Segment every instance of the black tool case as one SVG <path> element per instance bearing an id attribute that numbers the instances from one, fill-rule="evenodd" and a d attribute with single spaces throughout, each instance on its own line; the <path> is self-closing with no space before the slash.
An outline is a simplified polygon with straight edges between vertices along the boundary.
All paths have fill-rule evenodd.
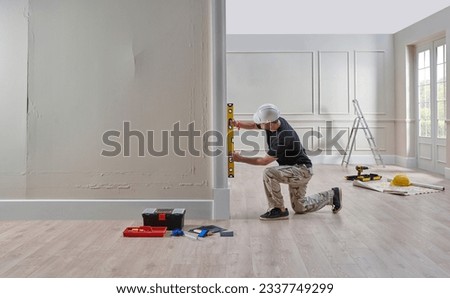
<path id="1" fill-rule="evenodd" d="M 142 212 L 143 222 L 143 226 L 152 226 L 157 227 L 162 226 L 167 227 L 168 230 L 182 229 L 184 225 L 184 217 L 186 210 L 182 208 L 169 209 L 151 208 L 147 208 Z"/>

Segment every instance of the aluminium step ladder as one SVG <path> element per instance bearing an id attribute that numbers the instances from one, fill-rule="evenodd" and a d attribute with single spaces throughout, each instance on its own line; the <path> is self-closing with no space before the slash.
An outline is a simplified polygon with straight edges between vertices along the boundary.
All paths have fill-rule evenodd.
<path id="1" fill-rule="evenodd" d="M 364 132 L 370 148 L 375 160 L 376 164 L 385 167 L 383 160 L 376 145 L 374 138 L 370 130 L 362 112 L 358 102 L 355 98 L 353 103 L 357 116 L 354 120 L 351 132 L 348 141 L 344 155 L 342 160 L 341 165 L 344 165 L 348 166 L 353 149 L 355 144 L 357 132 L 361 128 Z"/>

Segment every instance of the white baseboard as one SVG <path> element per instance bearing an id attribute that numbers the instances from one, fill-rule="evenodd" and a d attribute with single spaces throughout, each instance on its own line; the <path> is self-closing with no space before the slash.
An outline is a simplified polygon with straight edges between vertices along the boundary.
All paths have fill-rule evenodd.
<path id="1" fill-rule="evenodd" d="M 182 200 L 178 199 L 174 200 L 91 200 L 82 199 L 84 200 L 30 199 L 10 200 L 0 200 L 0 220 L 104 220 L 136 220 L 138 221 L 142 219 L 142 211 L 146 208 L 185 208 L 186 212 L 185 219 L 210 219 L 214 218 L 213 209 L 213 200 Z M 226 216 L 224 212 L 221 216 Z"/>
<path id="2" fill-rule="evenodd" d="M 230 189 L 228 188 L 226 189 L 213 189 L 214 200 L 213 207 L 213 219 L 220 220 L 226 220 L 230 218 Z"/>
<path id="3" fill-rule="evenodd" d="M 342 161 L 342 155 L 320 155 L 316 156 L 309 156 L 313 164 L 335 164 L 340 165 Z M 373 155 L 352 155 L 350 159 L 350 164 L 359 164 L 372 165 L 376 164 Z M 396 157 L 392 155 L 382 155 L 382 158 L 385 165 L 395 164 Z"/>
<path id="4" fill-rule="evenodd" d="M 446 166 L 445 171 L 445 177 L 446 179 L 450 179 L 450 168 L 447 168 Z"/>
<path id="5" fill-rule="evenodd" d="M 409 168 L 417 168 L 417 161 L 416 157 L 410 157 L 396 156 L 395 159 L 395 164 L 402 167 Z"/>

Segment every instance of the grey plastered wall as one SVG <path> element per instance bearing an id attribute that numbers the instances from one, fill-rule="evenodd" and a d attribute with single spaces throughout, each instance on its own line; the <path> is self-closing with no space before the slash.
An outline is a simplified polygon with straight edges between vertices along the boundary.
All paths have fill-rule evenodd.
<path id="1" fill-rule="evenodd" d="M 396 131 L 396 141 L 397 155 L 399 158 L 399 164 L 405 166 L 416 166 L 416 132 L 417 120 L 415 104 L 414 75 L 414 57 L 415 51 L 414 46 L 422 42 L 435 38 L 445 36 L 448 45 L 450 30 L 450 7 L 449 7 L 425 19 L 398 32 L 394 35 L 395 47 L 395 66 L 396 72 L 395 76 L 396 88 L 396 116 L 397 120 Z M 449 96 L 449 92 L 447 91 L 447 159 L 447 165 L 445 171 L 446 178 L 450 178 L 450 140 L 449 117 L 450 113 Z M 447 45 L 447 64 L 450 56 Z M 450 77 L 450 70 L 447 66 L 447 78 Z M 447 80 L 447 90 L 449 90 L 449 80 Z"/>
<path id="2" fill-rule="evenodd" d="M 212 119 L 226 107 L 213 109 L 213 90 L 217 87 L 214 78 L 213 56 L 221 52 L 213 49 L 215 30 L 213 9 L 218 10 L 217 15 L 224 14 L 224 9 L 208 0 L 158 0 L 144 1 L 96 0 L 30 1 L 28 11 L 29 19 L 28 116 L 26 168 L 26 193 L 24 197 L 17 196 L 3 202 L 3 217 L 22 206 L 28 206 L 26 213 L 32 218 L 139 218 L 143 207 L 188 207 L 188 217 L 203 218 L 227 217 L 228 213 L 214 211 L 215 198 L 219 197 L 226 211 L 229 193 L 225 182 L 216 189 L 214 157 L 203 154 L 203 133 L 217 128 Z M 177 154 L 170 131 L 179 126 L 181 130 L 187 130 L 190 123 L 201 135 L 194 138 L 193 151 L 189 152 L 187 137 L 181 138 L 179 146 L 183 154 Z M 118 156 L 106 157 L 101 155 L 102 151 L 115 149 L 103 143 L 103 133 L 114 130 L 121 135 L 113 138 L 123 149 Z M 126 121 L 134 134 L 130 139 L 130 156 L 124 156 Z M 157 157 L 147 152 L 150 146 L 159 151 L 167 145 L 168 155 Z M 163 144 L 162 131 L 169 131 L 169 143 Z M 142 132 L 144 137 L 139 145 L 138 131 Z M 153 139 L 147 134 L 153 130 Z M 143 147 L 143 156 L 137 156 Z"/>

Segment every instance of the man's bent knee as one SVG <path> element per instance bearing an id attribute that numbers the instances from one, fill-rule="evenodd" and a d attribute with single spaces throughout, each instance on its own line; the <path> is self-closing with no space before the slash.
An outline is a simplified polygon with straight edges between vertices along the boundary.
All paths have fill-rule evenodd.
<path id="1" fill-rule="evenodd" d="M 274 172 L 275 170 L 271 167 L 267 168 L 265 168 L 263 174 L 264 178 L 268 178 L 271 179 L 275 177 Z"/>

